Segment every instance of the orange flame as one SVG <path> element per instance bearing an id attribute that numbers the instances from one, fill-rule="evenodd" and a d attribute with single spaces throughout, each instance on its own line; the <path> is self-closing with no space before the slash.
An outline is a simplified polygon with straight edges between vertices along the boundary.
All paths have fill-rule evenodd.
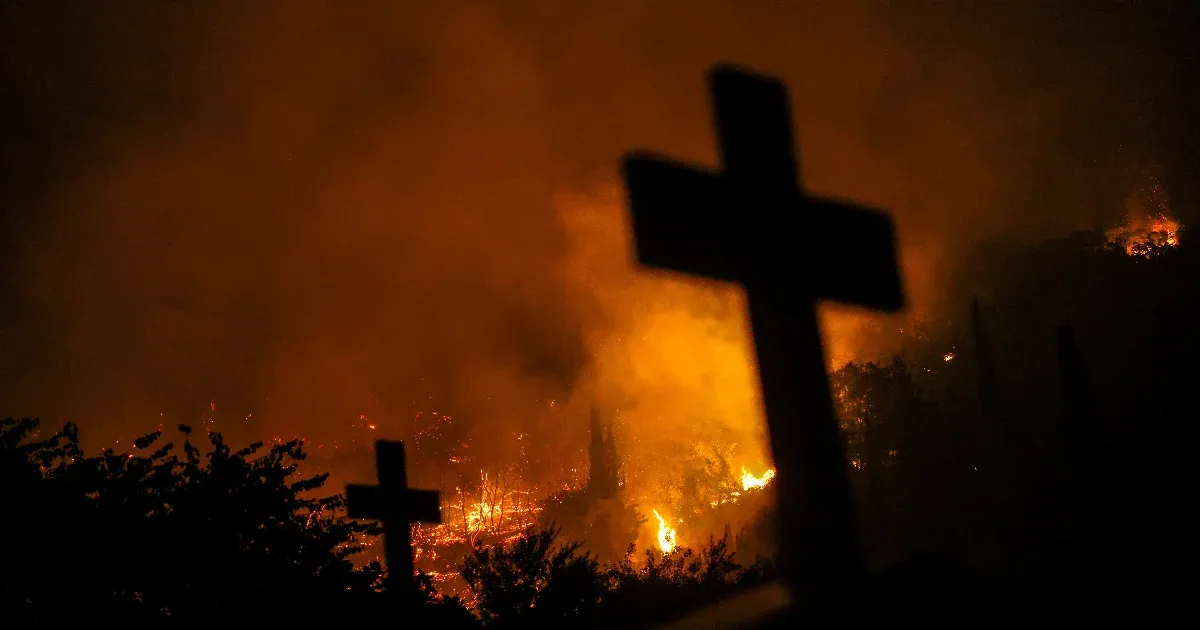
<path id="1" fill-rule="evenodd" d="M 653 515 L 655 516 L 659 523 L 657 534 L 657 538 L 660 550 L 664 553 L 669 553 L 675 549 L 678 543 L 677 534 L 676 530 L 667 525 L 665 519 L 661 516 L 657 510 L 652 510 Z"/>
<path id="2" fill-rule="evenodd" d="M 1127 225 L 1106 230 L 1107 242 L 1111 245 L 1122 247 L 1128 255 L 1149 258 L 1160 253 L 1167 247 L 1176 247 L 1179 243 L 1180 224 L 1164 214 L 1148 219 L 1144 218 L 1132 219 Z"/>
<path id="3" fill-rule="evenodd" d="M 1162 178 L 1150 172 L 1146 177 L 1147 185 L 1134 192 L 1126 201 L 1126 210 L 1128 218 L 1126 225 L 1106 230 L 1107 244 L 1123 248 L 1128 255 L 1148 258 L 1164 252 L 1166 248 L 1178 246 L 1179 242 L 1179 232 L 1182 226 L 1171 217 L 1169 197 Z"/>
<path id="4" fill-rule="evenodd" d="M 764 472 L 761 476 L 756 476 L 743 467 L 741 470 L 741 481 L 743 490 L 748 491 L 752 489 L 760 489 L 765 487 L 774 477 L 776 473 L 774 469 L 770 468 Z"/>

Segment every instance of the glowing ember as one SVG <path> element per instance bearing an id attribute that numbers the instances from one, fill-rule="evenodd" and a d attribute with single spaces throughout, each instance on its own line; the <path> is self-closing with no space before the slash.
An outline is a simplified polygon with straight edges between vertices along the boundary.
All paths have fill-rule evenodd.
<path id="1" fill-rule="evenodd" d="M 775 476 L 775 470 L 772 468 L 767 470 L 760 476 L 756 476 L 743 467 L 741 470 L 742 474 L 741 479 L 743 490 L 757 489 L 765 487 Z"/>
<path id="2" fill-rule="evenodd" d="M 675 529 L 668 526 L 664 518 L 659 514 L 657 510 L 652 510 L 653 515 L 657 518 L 659 525 L 657 533 L 657 538 L 660 550 L 664 553 L 669 553 L 675 549 L 677 545 L 677 533 Z"/>
<path id="3" fill-rule="evenodd" d="M 955 358 L 955 353 L 953 352 L 948 352 L 942 357 L 944 362 L 949 362 L 954 360 Z"/>

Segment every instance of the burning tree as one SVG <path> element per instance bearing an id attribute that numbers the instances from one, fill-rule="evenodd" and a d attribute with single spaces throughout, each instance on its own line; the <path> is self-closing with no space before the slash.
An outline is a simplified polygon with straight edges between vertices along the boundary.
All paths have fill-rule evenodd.
<path id="1" fill-rule="evenodd" d="M 736 496 L 741 489 L 739 476 L 735 474 L 731 462 L 736 446 L 732 444 L 714 441 L 696 443 L 689 451 L 684 462 L 684 471 L 681 482 L 681 493 L 682 503 L 679 510 L 696 514 L 706 506 L 714 507 Z"/>

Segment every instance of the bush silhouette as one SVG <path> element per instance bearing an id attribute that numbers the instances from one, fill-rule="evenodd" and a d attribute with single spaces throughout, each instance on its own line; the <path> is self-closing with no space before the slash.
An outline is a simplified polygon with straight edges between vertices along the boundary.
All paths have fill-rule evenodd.
<path id="1" fill-rule="evenodd" d="M 660 619 L 706 603 L 742 582 L 766 579 L 761 565 L 749 571 L 736 564 L 724 538 L 698 551 L 680 549 L 667 555 L 646 551 L 645 563 L 633 563 L 633 547 L 622 561 L 604 567 L 577 542 L 560 542 L 558 527 L 532 527 L 507 544 L 474 547 L 460 570 L 476 599 L 474 615 L 456 598 L 438 593 L 430 577 L 420 573 L 413 584 L 390 588 L 389 578 L 377 562 L 357 567 L 351 558 L 380 526 L 346 519 L 342 495 L 321 496 L 326 476 L 301 477 L 296 469 L 305 456 L 300 440 L 232 450 L 217 433 L 209 433 L 205 450 L 193 443 L 191 428 L 180 425 L 181 445 L 161 443 L 161 431 L 136 440 L 134 452 L 85 455 L 74 424 L 43 438 L 37 420 L 0 420 L 0 466 L 4 506 L 17 517 L 0 520 L 5 562 L 0 573 L 0 602 L 8 621 L 20 627 L 61 627 L 67 624 L 109 622 L 160 627 L 209 627 L 218 623 L 296 623 L 374 619 L 453 628 L 485 624 L 503 627 L 586 625 L 612 621 Z"/>
<path id="2" fill-rule="evenodd" d="M 346 520 L 342 496 L 317 495 L 327 476 L 298 478 L 297 465 L 305 456 L 300 440 L 265 446 L 261 442 L 233 451 L 218 434 L 208 434 L 208 453 L 192 443 L 190 427 L 182 426 L 182 458 L 172 442 L 159 446 L 161 431 L 135 441 L 139 453 L 104 452 L 89 458 L 80 449 L 77 428 L 70 424 L 50 437 L 40 438 L 37 421 L 4 419 L 0 425 L 0 469 L 6 510 L 20 517 L 3 519 L 0 529 L 5 564 L 0 579 L 0 606 L 19 626 L 55 626 L 82 621 L 152 622 L 157 626 L 198 626 L 231 621 L 284 623 L 387 613 L 397 604 L 419 604 L 416 613 L 469 622 L 469 613 L 453 598 L 440 598 L 428 579 L 418 579 L 418 587 L 405 586 L 403 597 L 387 597 L 385 576 L 378 562 L 356 567 L 350 560 L 365 536 L 378 533 L 378 524 Z"/>
<path id="3" fill-rule="evenodd" d="M 580 618 L 596 609 L 605 590 L 605 579 L 596 560 L 589 554 L 581 551 L 581 543 L 575 542 L 558 544 L 558 527 L 550 526 L 542 528 L 529 528 L 512 543 L 486 547 L 477 544 L 461 567 L 461 574 L 476 597 L 476 609 L 485 623 L 503 626 L 547 626 L 577 623 Z"/>
<path id="4" fill-rule="evenodd" d="M 618 623 L 644 624 L 664 620 L 712 602 L 742 586 L 761 583 L 774 574 L 768 562 L 761 560 L 748 569 L 735 562 L 727 538 L 711 539 L 707 546 L 698 550 L 678 548 L 667 555 L 646 549 L 643 562 L 634 562 L 635 547 L 630 546 L 623 561 L 602 566 L 576 542 L 560 542 L 557 526 L 531 527 L 513 541 L 488 548 L 478 544 L 462 565 L 461 573 L 475 596 L 476 611 L 486 624 L 501 627 L 591 626 Z"/>

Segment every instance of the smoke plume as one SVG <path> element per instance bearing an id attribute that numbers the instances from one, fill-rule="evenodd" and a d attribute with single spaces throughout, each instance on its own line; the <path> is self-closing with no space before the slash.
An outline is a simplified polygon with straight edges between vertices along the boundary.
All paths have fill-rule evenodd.
<path id="1" fill-rule="evenodd" d="M 629 455 L 650 457 L 665 443 L 708 430 L 737 442 L 747 466 L 767 461 L 741 295 L 733 288 L 651 274 L 633 268 L 616 164 L 630 148 L 647 148 L 715 166 L 703 71 L 716 61 L 733 61 L 782 77 L 793 90 L 804 180 L 810 190 L 887 208 L 897 219 L 913 313 L 937 312 L 939 279 L 974 242 L 1002 234 L 1037 237 L 1116 221 L 1142 162 L 1170 160 L 1160 111 L 1172 88 L 1164 17 L 1146 8 L 1101 9 L 1094 3 L 998 3 L 994 6 L 889 2 L 630 2 L 429 2 L 5 3 L 0 52 L 5 105 L 0 324 L 0 413 L 76 421 L 102 443 L 212 413 L 235 432 L 333 439 L 360 413 L 387 420 L 399 435 L 414 410 L 454 412 L 479 439 L 497 431 L 540 430 L 552 399 L 581 432 L 593 402 L 637 414 Z M 832 361 L 874 356 L 886 348 L 861 317 L 828 316 Z M 854 257 L 854 234 L 797 233 L 796 246 L 832 239 Z"/>

